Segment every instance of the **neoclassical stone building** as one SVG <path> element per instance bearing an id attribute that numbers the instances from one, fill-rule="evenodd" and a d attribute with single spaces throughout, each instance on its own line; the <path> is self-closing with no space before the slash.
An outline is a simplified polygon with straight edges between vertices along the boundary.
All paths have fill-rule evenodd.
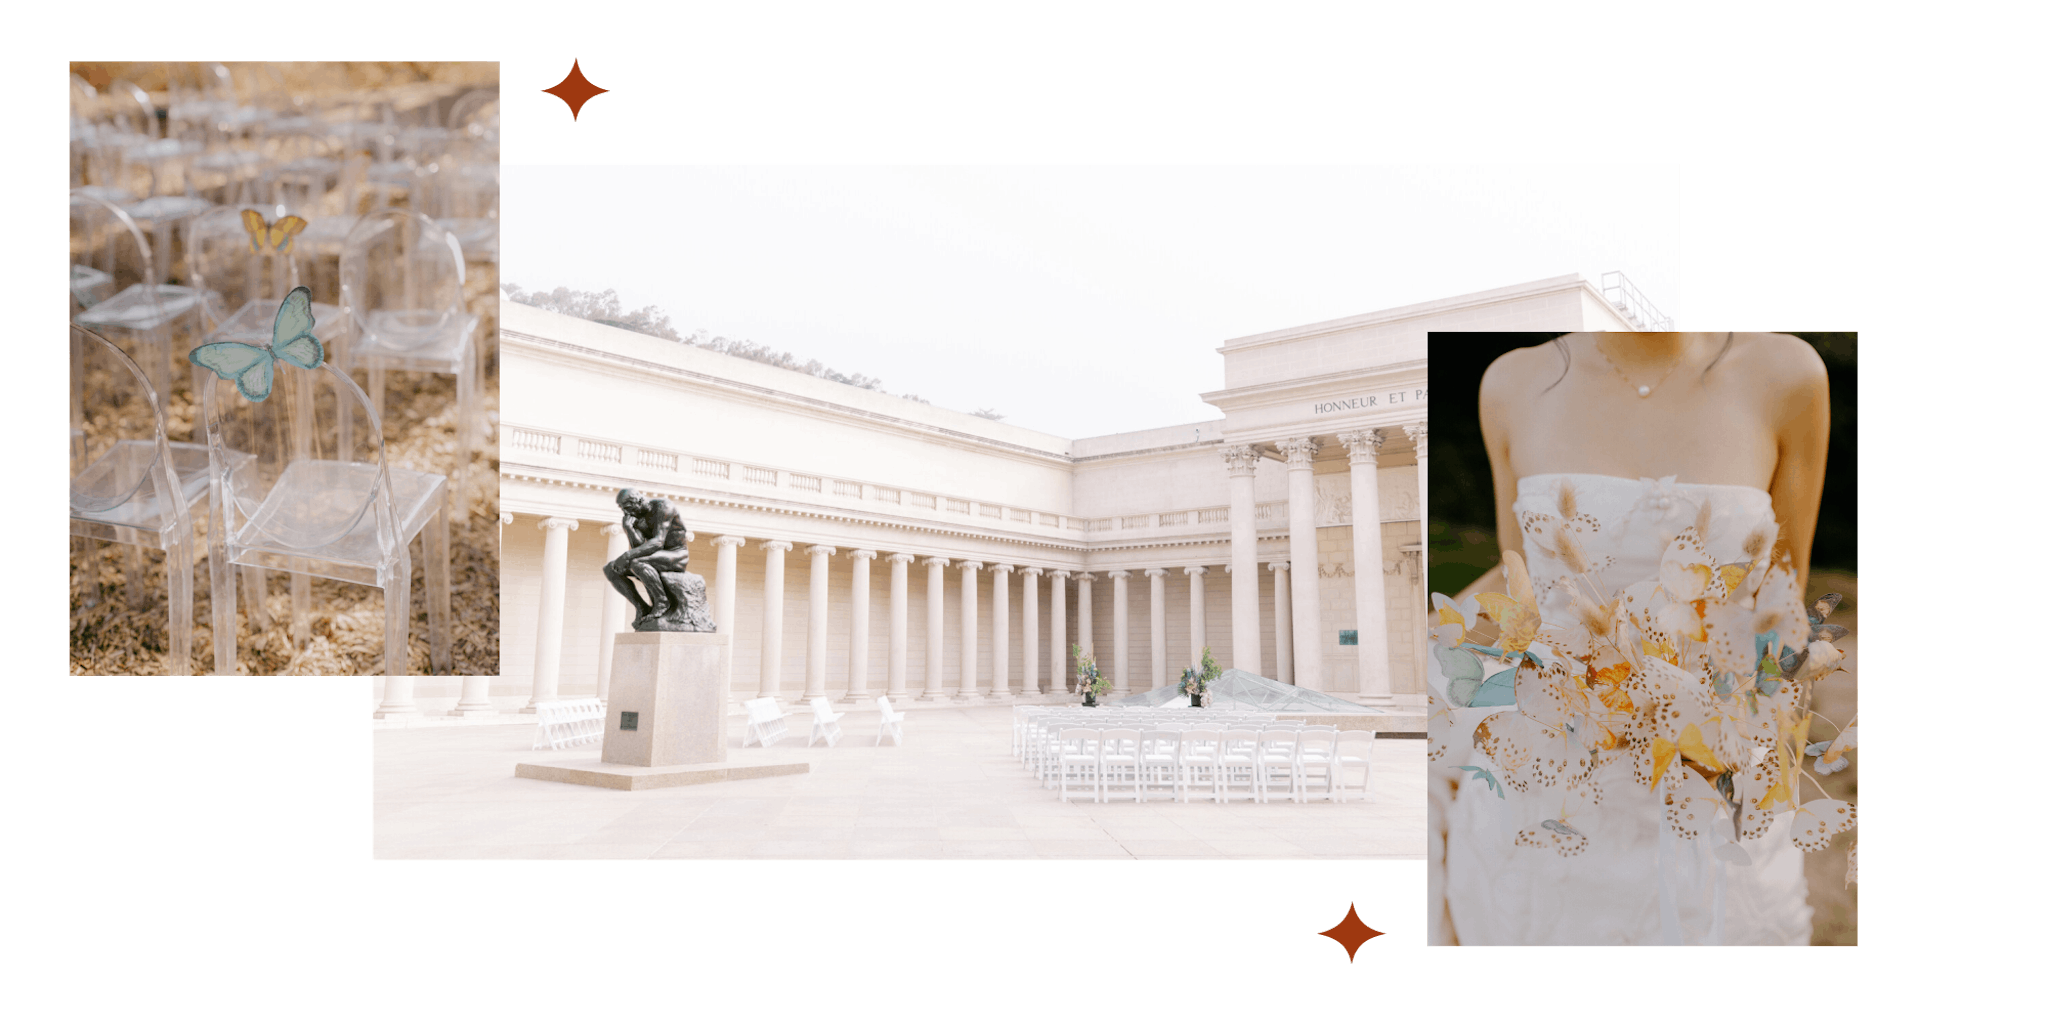
<path id="1" fill-rule="evenodd" d="M 603 581 L 600 565 L 625 548 L 613 495 L 624 486 L 669 498 L 692 528 L 691 569 L 709 580 L 716 624 L 734 635 L 731 684 L 735 697 L 977 701 L 1071 687 L 1070 641 L 1093 653 L 1121 693 L 1166 685 L 1208 647 L 1220 663 L 1377 705 L 1421 694 L 1426 595 L 1420 545 L 1427 489 L 1428 331 L 1623 329 L 1628 325 L 1587 281 L 1570 276 L 1226 341 L 1221 346 L 1221 387 L 1202 395 L 1221 418 L 1102 437 L 1062 438 L 507 302 L 502 308 L 502 678 L 401 682 L 382 695 L 379 713 L 513 711 L 542 699 L 605 692 L 612 635 L 626 628 L 626 605 Z"/>

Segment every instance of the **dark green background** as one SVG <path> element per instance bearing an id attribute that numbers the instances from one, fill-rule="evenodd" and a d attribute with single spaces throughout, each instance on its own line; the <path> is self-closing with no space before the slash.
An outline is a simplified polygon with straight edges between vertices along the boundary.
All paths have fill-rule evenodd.
<path id="1" fill-rule="evenodd" d="M 1877 952 L 1423 950 L 1420 864 L 372 864 L 369 855 L 361 683 L 348 680 L 65 680 L 57 593 L 64 556 L 54 502 L 5 506 L 18 568 L 8 592 L 10 787 L 10 1003 L 32 1020 L 343 1020 L 645 1018 L 1181 1018 L 1185 1020 L 1830 1016 L 1873 1018 L 2003 1012 L 2039 939 L 2032 730 L 1998 728 L 1974 710 L 2032 696 L 2021 671 L 1995 668 L 2039 629 L 2028 605 L 1990 634 L 1959 610 L 2029 583 L 2040 560 L 2018 520 L 2036 486 L 2035 347 L 2039 34 L 2000 5 L 1738 4 L 1681 8 L 1618 4 L 1256 6 L 652 4 L 43 5 L 13 17 L 4 74 L 18 114 L 3 183 L 11 242 L 0 251 L 19 359 L 1 415 L 38 480 L 59 472 L 57 388 L 56 307 L 35 280 L 55 273 L 61 62 L 92 57 L 497 57 L 504 60 L 506 160 L 1651 160 L 1683 162 L 1683 328 L 1765 323 L 1862 329 L 1864 655 L 1869 709 L 1866 923 Z M 1350 900 L 1383 932 L 1352 964 L 1324 937 Z M 548 95 L 574 56 L 604 89 L 577 123 Z M 593 234 L 631 229 L 631 196 Z"/>

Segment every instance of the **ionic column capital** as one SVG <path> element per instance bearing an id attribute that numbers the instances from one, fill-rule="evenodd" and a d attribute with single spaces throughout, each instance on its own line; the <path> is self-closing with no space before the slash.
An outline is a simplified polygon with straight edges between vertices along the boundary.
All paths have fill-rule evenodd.
<path id="1" fill-rule="evenodd" d="M 1182 570 L 1185 574 L 1191 577 L 1205 576 L 1208 570 L 1205 566 L 1187 566 Z M 1228 571 L 1228 566 L 1226 566 L 1226 571 Z"/>
<path id="2" fill-rule="evenodd" d="M 1337 439 L 1349 449 L 1351 465 L 1376 465 L 1376 460 L 1385 439 L 1382 431 L 1375 429 L 1368 429 L 1339 434 Z"/>
<path id="3" fill-rule="evenodd" d="M 1286 572 L 1290 570 L 1290 562 L 1286 561 L 1276 561 L 1269 564 L 1269 569 L 1275 573 Z"/>
<path id="4" fill-rule="evenodd" d="M 601 527 L 601 534 L 608 539 L 623 536 L 624 534 L 624 529 L 622 525 L 618 523 L 611 523 Z"/>
<path id="5" fill-rule="evenodd" d="M 1168 575 L 1169 570 L 1161 568 L 1150 568 L 1143 571 L 1148 578 L 1162 578 Z"/>
<path id="6" fill-rule="evenodd" d="M 924 564 L 929 568 L 938 569 L 943 568 L 951 564 L 950 560 L 946 558 L 937 556 L 929 556 L 924 559 Z"/>
<path id="7" fill-rule="evenodd" d="M 1092 583 L 1097 579 L 1096 575 L 1090 572 L 1084 572 L 1073 576 L 1078 582 Z"/>
<path id="8" fill-rule="evenodd" d="M 912 553 L 902 552 L 895 552 L 887 556 L 887 560 L 893 565 L 906 565 L 917 560 L 918 556 Z"/>
<path id="9" fill-rule="evenodd" d="M 509 512 L 501 512 L 499 518 L 499 522 L 501 526 L 506 525 L 511 525 L 514 521 L 514 515 Z"/>
<path id="10" fill-rule="evenodd" d="M 538 522 L 537 526 L 544 531 L 553 530 L 565 530 L 574 531 L 579 527 L 579 521 L 573 518 L 561 517 L 549 517 Z"/>
<path id="11" fill-rule="evenodd" d="M 1129 570 L 1119 569 L 1108 572 L 1107 576 L 1114 580 L 1128 579 L 1132 574 Z"/>
<path id="12" fill-rule="evenodd" d="M 824 545 L 811 545 L 805 549 L 806 553 L 814 557 L 823 557 L 828 558 L 837 554 L 837 548 Z"/>
<path id="13" fill-rule="evenodd" d="M 735 547 L 744 546 L 746 542 L 746 537 L 739 535 L 720 535 L 713 540 L 714 545 L 721 547 Z"/>
<path id="14" fill-rule="evenodd" d="M 965 573 L 977 572 L 984 568 L 984 563 L 977 561 L 962 561 L 956 564 Z"/>
<path id="15" fill-rule="evenodd" d="M 1073 577 L 1074 575 L 1070 570 L 1062 569 L 1047 570 L 1047 575 L 1055 579 L 1064 581 Z"/>
<path id="16" fill-rule="evenodd" d="M 1254 474 L 1260 457 L 1256 450 L 1247 445 L 1236 445 L 1223 447 L 1220 452 L 1226 463 L 1228 474 L 1233 476 Z"/>
<path id="17" fill-rule="evenodd" d="M 1014 565 L 1000 563 L 989 567 L 989 571 L 993 573 L 1004 574 L 1014 573 L 1015 569 Z"/>
<path id="18" fill-rule="evenodd" d="M 1042 567 L 1032 566 L 1025 566 L 1019 569 L 1020 574 L 1037 577 L 1043 575 L 1045 571 Z"/>
<path id="19" fill-rule="evenodd" d="M 1303 436 L 1284 439 L 1276 443 L 1275 447 L 1285 456 L 1290 470 L 1305 470 L 1310 468 L 1315 454 L 1319 451 L 1319 447 L 1312 437 Z"/>
<path id="20" fill-rule="evenodd" d="M 1427 458 L 1428 435 L 1427 422 L 1423 423 L 1404 425 L 1402 428 L 1414 444 L 1419 458 Z"/>
<path id="21" fill-rule="evenodd" d="M 877 552 L 873 550 L 863 549 L 853 549 L 848 552 L 849 558 L 855 560 L 871 560 L 877 557 Z"/>
<path id="22" fill-rule="evenodd" d="M 794 546 L 793 542 L 783 541 L 771 541 L 764 542 L 761 546 L 763 550 L 775 552 L 786 552 L 792 549 Z"/>

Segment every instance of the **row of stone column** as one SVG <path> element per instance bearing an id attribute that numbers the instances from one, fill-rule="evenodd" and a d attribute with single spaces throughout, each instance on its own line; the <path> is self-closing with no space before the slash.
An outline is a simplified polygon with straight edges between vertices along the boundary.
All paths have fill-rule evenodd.
<path id="1" fill-rule="evenodd" d="M 1278 440 L 1289 471 L 1289 557 L 1297 571 L 1289 585 L 1289 562 L 1275 562 L 1276 677 L 1312 688 L 1324 689 L 1312 462 L 1319 445 L 1310 437 Z M 1024 675 L 1017 693 L 1035 691 L 1038 673 L 1037 579 L 1053 576 L 1049 653 L 1055 682 L 1065 676 L 1065 579 L 1073 576 L 1079 587 L 1079 626 L 1085 650 L 1092 635 L 1092 574 L 964 560 L 958 563 L 962 576 L 962 643 L 967 653 L 978 650 L 977 574 L 986 567 L 995 574 L 993 620 L 1006 625 L 995 634 L 989 696 L 1008 695 L 1008 576 L 1023 575 Z M 1360 694 L 1369 700 L 1391 695 L 1376 470 L 1383 432 L 1363 429 L 1337 435 L 1350 453 Z M 1254 475 L 1260 455 L 1247 444 L 1222 449 L 1230 477 L 1230 560 L 1234 666 L 1265 675 L 1258 598 Z M 532 696 L 525 710 L 557 696 L 567 569 L 567 533 L 580 525 L 570 517 L 548 517 L 538 524 L 545 533 Z M 793 542 L 766 540 L 761 695 L 781 695 L 783 561 Z M 813 544 L 804 550 L 811 558 L 811 605 L 804 699 L 824 695 L 831 546 Z M 849 700 L 868 699 L 869 570 L 877 551 L 853 549 Z M 917 555 L 900 551 L 886 556 L 891 566 L 889 696 L 907 697 L 908 572 Z M 953 562 L 937 556 L 923 558 L 928 574 L 926 680 L 919 701 L 940 699 L 943 689 L 943 573 Z M 1111 677 L 1118 692 L 1129 689 L 1128 569 L 1108 572 L 1114 588 Z M 718 536 L 714 619 L 723 633 L 733 630 L 737 550 L 747 540 L 739 535 Z M 1151 686 L 1167 684 L 1164 577 L 1169 569 L 1143 569 L 1151 583 Z M 602 619 L 597 688 L 601 698 L 608 688 L 613 636 L 624 628 L 625 601 L 607 593 Z M 1198 662 L 1206 633 L 1203 567 L 1190 566 L 1190 664 Z M 454 715 L 490 713 L 489 677 L 468 677 Z M 380 715 L 412 713 L 409 680 L 389 676 Z M 977 665 L 972 655 L 963 658 L 959 700 L 981 699 Z M 1403 427 L 1414 443 L 1426 496 L 1427 424 Z M 626 550 L 622 527 L 607 524 L 608 559 Z"/>
<path id="2" fill-rule="evenodd" d="M 1327 688 L 1322 659 L 1323 627 L 1318 580 L 1313 460 L 1320 447 L 1312 437 L 1298 435 L 1273 442 L 1288 468 L 1289 558 L 1298 569 L 1290 588 L 1276 580 L 1276 678 L 1316 689 Z M 1378 429 L 1343 432 L 1336 437 L 1350 454 L 1353 553 L 1360 696 L 1368 700 L 1390 700 L 1392 691 L 1387 639 L 1376 462 L 1386 435 Z M 1262 455 L 1249 444 L 1228 446 L 1222 450 L 1230 478 L 1230 506 L 1233 630 L 1234 665 L 1264 675 L 1257 607 L 1255 471 Z M 1416 445 L 1420 491 L 1427 494 L 1427 424 L 1404 425 L 1403 429 Z"/>

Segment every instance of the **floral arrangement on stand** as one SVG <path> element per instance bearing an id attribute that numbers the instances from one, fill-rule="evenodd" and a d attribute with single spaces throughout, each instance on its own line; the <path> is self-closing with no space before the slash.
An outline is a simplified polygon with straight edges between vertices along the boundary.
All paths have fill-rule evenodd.
<path id="1" fill-rule="evenodd" d="M 1071 652 L 1076 662 L 1076 673 L 1079 690 L 1084 696 L 1083 706 L 1097 706 L 1097 698 L 1110 692 L 1112 685 L 1108 680 L 1104 679 L 1094 659 L 1083 653 L 1077 641 L 1071 645 Z"/>
<path id="2" fill-rule="evenodd" d="M 1571 856 L 1598 839 L 1573 825 L 1571 814 L 1601 802 L 1595 769 L 1609 762 L 1629 764 L 1632 780 L 1657 795 L 1666 829 L 1684 841 L 1706 836 L 1715 857 L 1734 865 L 1751 862 L 1737 841 L 1758 838 L 1786 814 L 1792 819 L 1792 842 L 1806 852 L 1818 851 L 1857 823 L 1853 804 L 1829 797 L 1820 777 L 1841 769 L 1856 740 L 1855 721 L 1838 726 L 1811 711 L 1813 683 L 1841 668 L 1843 627 L 1824 623 L 1841 598 L 1832 593 L 1803 608 L 1790 559 L 1774 552 L 1775 526 L 1755 530 L 1742 543 L 1743 560 L 1719 564 L 1705 550 L 1712 505 L 1665 546 L 1657 576 L 1612 593 L 1603 587 L 1602 568 L 1586 558 L 1584 538 L 1602 528 L 1592 516 L 1578 514 L 1568 486 L 1560 493 L 1560 517 L 1524 513 L 1524 537 L 1571 570 L 1546 588 L 1566 588 L 1572 621 L 1546 624 L 1526 563 L 1516 551 L 1502 553 L 1508 593 L 1481 593 L 1463 603 L 1432 593 L 1437 616 L 1430 636 L 1435 666 L 1429 692 L 1432 761 L 1445 758 L 1459 709 L 1509 705 L 1471 728 L 1472 746 L 1491 763 L 1456 766 L 1505 801 L 1509 790 L 1557 814 L 1517 833 L 1515 843 Z M 1809 733 L 1817 719 L 1834 729 L 1833 739 L 1816 741 Z M 1819 793 L 1808 799 L 1802 779 Z"/>
<path id="3" fill-rule="evenodd" d="M 1179 692 L 1189 697 L 1191 706 L 1199 707 L 1204 706 L 1206 696 L 1209 691 L 1209 682 L 1219 676 L 1222 670 L 1214 660 L 1209 648 L 1205 646 L 1202 651 L 1200 667 L 1190 667 L 1184 670 L 1179 685 Z"/>

